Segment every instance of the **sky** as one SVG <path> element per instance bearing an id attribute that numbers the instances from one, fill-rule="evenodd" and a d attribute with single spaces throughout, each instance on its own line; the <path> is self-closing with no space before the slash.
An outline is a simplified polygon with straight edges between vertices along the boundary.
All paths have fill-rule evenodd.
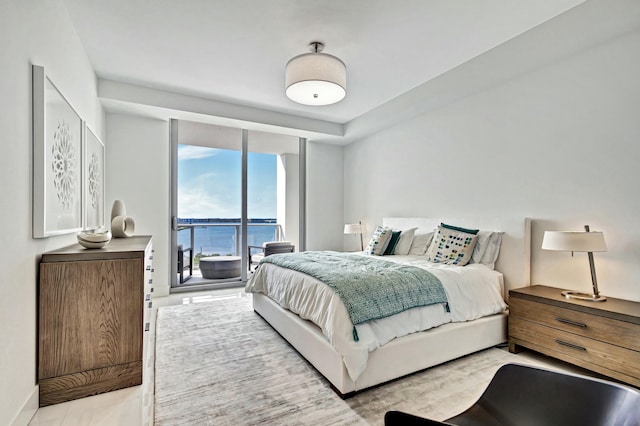
<path id="1" fill-rule="evenodd" d="M 241 152 L 236 151 L 188 145 L 178 145 L 178 218 L 239 218 L 241 214 Z M 277 185 L 276 181 L 277 155 L 249 152 L 248 157 L 248 218 L 275 218 L 277 207 Z"/>

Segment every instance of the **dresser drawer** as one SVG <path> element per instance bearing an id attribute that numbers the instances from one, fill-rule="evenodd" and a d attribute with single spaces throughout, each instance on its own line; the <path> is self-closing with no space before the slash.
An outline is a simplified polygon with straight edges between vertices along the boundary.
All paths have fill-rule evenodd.
<path id="1" fill-rule="evenodd" d="M 150 297 L 147 296 L 146 295 L 145 298 L 143 310 L 144 315 L 143 316 L 143 326 L 146 328 L 147 323 L 149 323 L 151 318 L 151 309 L 153 306 L 153 302 Z M 145 331 L 149 331 L 147 330 L 145 329 Z"/>
<path id="2" fill-rule="evenodd" d="M 509 317 L 509 334 L 510 338 L 516 339 L 516 343 L 525 346 L 529 344 L 550 350 L 580 360 L 631 376 L 640 379 L 640 352 L 628 349 L 550 327 L 517 317 Z"/>
<path id="3" fill-rule="evenodd" d="M 510 310 L 510 321 L 514 316 L 553 328 L 615 345 L 629 348 L 636 351 L 640 351 L 640 327 L 635 324 L 604 317 L 592 315 L 578 311 L 518 298 L 512 297 L 509 302 Z"/>
<path id="4" fill-rule="evenodd" d="M 145 300 L 150 300 L 150 298 L 154 296 L 153 292 L 154 294 L 153 278 L 147 277 L 146 273 L 144 279 L 145 280 L 144 291 L 145 296 Z"/>
<path id="5" fill-rule="evenodd" d="M 154 251 L 150 245 L 145 253 L 144 276 L 144 284 L 145 306 L 148 310 L 151 306 L 148 306 L 154 291 L 153 282 L 154 269 L 153 264 L 153 257 Z"/>
<path id="6" fill-rule="evenodd" d="M 145 254 L 144 281 L 144 305 L 143 309 L 144 313 L 143 320 L 143 330 L 149 334 L 150 329 L 151 309 L 153 305 L 152 298 L 154 290 L 153 283 L 154 268 L 153 267 L 153 255 L 154 251 L 150 244 Z"/>

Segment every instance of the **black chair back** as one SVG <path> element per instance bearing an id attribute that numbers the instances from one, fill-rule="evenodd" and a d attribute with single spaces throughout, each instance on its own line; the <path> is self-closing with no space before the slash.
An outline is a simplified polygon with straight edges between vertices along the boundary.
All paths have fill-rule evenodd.
<path id="1" fill-rule="evenodd" d="M 396 411 L 390 411 L 385 414 L 385 426 L 451 425 L 464 426 L 569 426 L 640 425 L 640 392 L 635 389 L 607 381 L 518 364 L 507 364 L 500 367 L 478 401 L 465 411 L 443 422 L 426 419 L 413 415 Z"/>

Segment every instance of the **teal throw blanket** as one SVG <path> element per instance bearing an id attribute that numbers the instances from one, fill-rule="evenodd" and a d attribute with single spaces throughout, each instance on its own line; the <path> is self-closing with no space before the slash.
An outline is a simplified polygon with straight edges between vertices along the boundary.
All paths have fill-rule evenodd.
<path id="1" fill-rule="evenodd" d="M 345 305 L 354 326 L 354 340 L 359 341 L 355 325 L 396 314 L 411 308 L 441 303 L 449 311 L 447 297 L 441 282 L 431 273 L 421 268 L 399 264 L 381 259 L 354 254 L 325 251 L 312 251 L 299 253 L 276 254 L 265 257 L 260 263 L 270 263 L 307 274 L 330 286 L 339 296 Z"/>

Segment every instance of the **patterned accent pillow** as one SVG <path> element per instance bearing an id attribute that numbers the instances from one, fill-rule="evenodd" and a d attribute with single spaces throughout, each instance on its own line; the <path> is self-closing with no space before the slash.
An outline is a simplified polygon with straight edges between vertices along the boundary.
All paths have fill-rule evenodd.
<path id="1" fill-rule="evenodd" d="M 439 226 L 435 235 L 426 253 L 427 260 L 432 262 L 452 265 L 465 266 L 470 260 L 478 238 L 476 235 L 471 234 Z"/>
<path id="2" fill-rule="evenodd" d="M 365 250 L 365 254 L 372 255 L 383 255 L 385 250 L 388 245 L 392 235 L 392 229 L 387 227 L 378 226 L 374 232 Z"/>

